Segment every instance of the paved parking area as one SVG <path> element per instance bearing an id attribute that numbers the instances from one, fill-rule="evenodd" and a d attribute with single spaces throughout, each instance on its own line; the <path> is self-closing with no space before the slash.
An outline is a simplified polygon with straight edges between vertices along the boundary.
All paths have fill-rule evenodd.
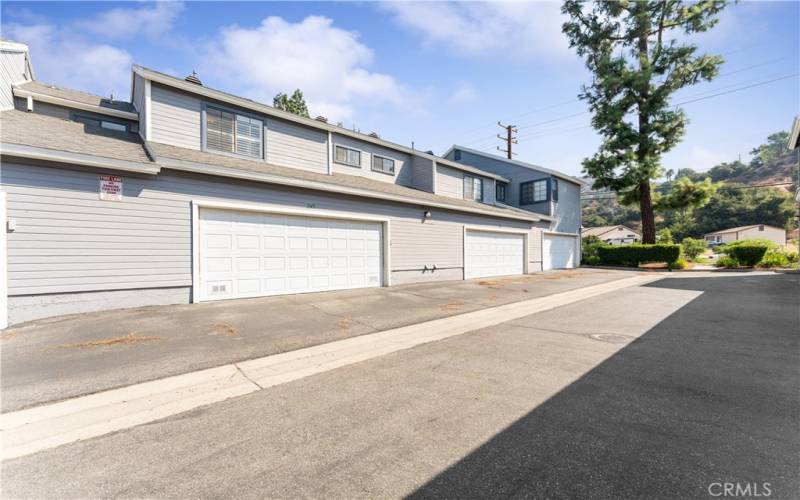
<path id="1" fill-rule="evenodd" d="M 769 485 L 772 498 L 797 498 L 798 482 L 800 359 L 797 307 L 800 275 L 728 275 L 671 277 L 644 287 L 631 288 L 288 383 L 127 430 L 2 463 L 3 496 L 47 498 L 400 498 L 710 498 L 708 486 L 716 482 Z"/>
<path id="2" fill-rule="evenodd" d="M 61 399 L 282 352 L 499 305 L 552 294 L 642 274 L 631 271 L 577 269 L 524 276 L 406 285 L 402 286 L 213 302 L 189 305 L 148 307 L 60 317 L 37 321 L 11 328 L 0 334 L 0 385 L 3 412 Z"/>

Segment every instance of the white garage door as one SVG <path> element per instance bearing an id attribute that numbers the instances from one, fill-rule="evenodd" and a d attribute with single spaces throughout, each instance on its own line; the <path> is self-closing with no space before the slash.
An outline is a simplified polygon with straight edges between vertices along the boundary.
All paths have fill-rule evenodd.
<path id="1" fill-rule="evenodd" d="M 202 298 L 208 300 L 380 286 L 382 273 L 380 223 L 201 208 L 199 229 L 200 247 L 199 269 Z"/>
<path id="2" fill-rule="evenodd" d="M 467 230 L 465 236 L 465 275 L 466 279 L 483 277 L 524 274 L 524 234 L 518 234 L 485 231 Z"/>
<path id="3" fill-rule="evenodd" d="M 577 236 L 558 235 L 543 233 L 543 267 L 545 270 L 554 269 L 564 269 L 576 267 L 578 262 L 577 251 Z"/>

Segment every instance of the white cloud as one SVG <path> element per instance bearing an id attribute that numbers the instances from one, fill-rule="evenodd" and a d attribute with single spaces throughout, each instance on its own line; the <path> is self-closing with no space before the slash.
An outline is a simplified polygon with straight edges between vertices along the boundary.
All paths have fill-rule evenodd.
<path id="1" fill-rule="evenodd" d="M 29 25 L 13 24 L 3 25 L 4 36 L 29 45 L 33 66 L 38 80 L 54 84 L 107 96 L 112 92 L 119 98 L 127 98 L 130 84 L 130 72 L 132 57 L 127 51 L 105 44 L 92 43 L 76 36 L 68 30 L 59 28 L 50 24 L 42 23 Z"/>
<path id="2" fill-rule="evenodd" d="M 258 26 L 250 28 L 236 25 L 224 28 L 209 48 L 200 69 L 217 77 L 240 92 L 254 99 L 270 102 L 277 92 L 290 92 L 297 88 L 302 90 L 312 113 L 325 115 L 333 120 L 346 120 L 352 118 L 355 103 L 388 103 L 396 106 L 407 105 L 411 95 L 392 76 L 367 70 L 373 58 L 372 50 L 360 42 L 358 34 L 335 27 L 331 19 L 319 16 L 310 16 L 297 23 L 291 23 L 279 17 L 267 17 Z"/>
<path id="3" fill-rule="evenodd" d="M 140 8 L 116 8 L 101 13 L 93 19 L 81 22 L 79 26 L 94 33 L 111 38 L 127 38 L 141 35 L 155 37 L 167 32 L 172 26 L 175 19 L 184 9 L 184 4 L 180 2 L 158 2 L 153 5 Z"/>
<path id="4" fill-rule="evenodd" d="M 477 93 L 473 85 L 465 81 L 459 81 L 457 84 L 455 89 L 447 101 L 452 104 L 464 104 L 476 101 L 478 97 Z"/>
<path id="5" fill-rule="evenodd" d="M 568 43 L 560 29 L 564 19 L 560 11 L 560 4 L 553 2 L 470 2 L 456 3 L 434 2 L 394 2 L 379 4 L 381 8 L 391 13 L 399 24 L 420 33 L 427 44 L 444 46 L 462 55 L 473 56 L 488 56 L 499 59 L 515 59 L 533 56 L 564 57 L 570 54 Z"/>

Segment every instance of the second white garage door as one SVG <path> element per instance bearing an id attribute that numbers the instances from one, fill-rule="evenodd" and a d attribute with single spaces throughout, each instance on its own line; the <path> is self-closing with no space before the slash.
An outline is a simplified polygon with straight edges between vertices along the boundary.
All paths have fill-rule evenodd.
<path id="1" fill-rule="evenodd" d="M 523 234 L 471 230 L 467 230 L 465 234 L 465 279 L 507 275 L 524 274 L 524 247 L 525 238 Z"/>
<path id="2" fill-rule="evenodd" d="M 199 213 L 200 287 L 203 300 L 248 297 L 380 286 L 382 273 L 381 246 L 382 223 L 271 214 L 254 212 L 201 208 Z"/>
<path id="3" fill-rule="evenodd" d="M 577 254 L 578 250 L 577 248 L 578 240 L 577 236 L 544 233 L 542 242 L 543 266 L 544 270 L 557 269 L 564 269 L 576 267 L 578 261 Z"/>

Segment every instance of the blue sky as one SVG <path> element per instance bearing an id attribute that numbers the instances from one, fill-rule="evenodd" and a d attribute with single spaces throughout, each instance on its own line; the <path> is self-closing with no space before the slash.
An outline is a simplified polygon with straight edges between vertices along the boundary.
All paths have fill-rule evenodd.
<path id="1" fill-rule="evenodd" d="M 441 153 L 452 143 L 494 152 L 498 120 L 519 126 L 518 158 L 579 175 L 581 160 L 596 150 L 599 140 L 590 127 L 585 105 L 575 98 L 582 84 L 590 79 L 580 59 L 569 49 L 560 29 L 559 3 L 424 3 L 248 2 L 244 3 L 2 2 L 2 37 L 30 44 L 37 79 L 103 95 L 129 96 L 130 64 L 136 63 L 182 77 L 195 70 L 206 85 L 267 102 L 277 92 L 302 88 L 314 115 L 320 114 L 365 132 L 375 131 L 388 140 Z M 748 156 L 748 152 L 772 132 L 788 128 L 800 108 L 800 2 L 742 2 L 727 8 L 718 27 L 695 38 L 702 50 L 723 55 L 726 61 L 717 80 L 682 90 L 674 102 L 691 100 L 782 77 L 786 79 L 684 105 L 690 121 L 684 141 L 664 158 L 664 167 L 704 170 L 720 162 Z"/>

